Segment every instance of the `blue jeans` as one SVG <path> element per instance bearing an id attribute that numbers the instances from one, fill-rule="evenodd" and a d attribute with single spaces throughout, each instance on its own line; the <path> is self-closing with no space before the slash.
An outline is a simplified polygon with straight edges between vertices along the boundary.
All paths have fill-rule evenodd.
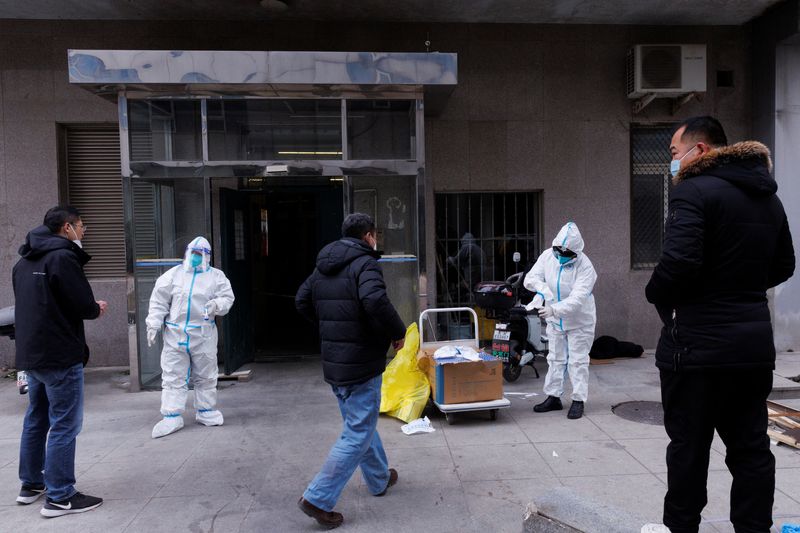
<path id="1" fill-rule="evenodd" d="M 29 405 L 25 418 L 21 438 L 19 476 L 23 485 L 46 485 L 48 498 L 55 501 L 61 501 L 69 498 L 75 494 L 75 462 L 76 438 L 82 428 L 83 414 L 83 388 L 84 382 L 83 365 L 79 363 L 69 368 L 40 369 L 28 371 Z"/>
<path id="2" fill-rule="evenodd" d="M 363 477 L 369 491 L 375 496 L 387 489 L 389 478 L 388 461 L 377 430 L 380 403 L 382 375 L 360 384 L 341 386 L 331 386 L 337 398 L 344 423 L 342 433 L 332 448 L 322 468 L 307 488 L 303 496 L 308 502 L 325 511 L 332 511 L 342 491 L 357 467 L 361 467 Z"/>

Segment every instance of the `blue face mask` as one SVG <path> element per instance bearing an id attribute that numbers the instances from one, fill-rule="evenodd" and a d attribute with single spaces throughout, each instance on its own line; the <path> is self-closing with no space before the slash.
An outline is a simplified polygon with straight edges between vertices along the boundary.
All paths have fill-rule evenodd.
<path id="1" fill-rule="evenodd" d="M 670 172 L 672 177 L 676 177 L 680 170 L 681 165 L 681 161 L 690 153 L 696 148 L 696 146 L 684 154 L 680 159 L 676 160 L 673 159 L 670 164 Z"/>
<path id="2" fill-rule="evenodd" d="M 190 263 L 192 267 L 197 267 L 201 265 L 203 261 L 203 259 L 201 255 L 196 254 L 192 254 Z"/>
<path id="3" fill-rule="evenodd" d="M 563 265 L 571 261 L 573 258 L 562 256 L 557 256 L 558 259 L 560 264 Z"/>

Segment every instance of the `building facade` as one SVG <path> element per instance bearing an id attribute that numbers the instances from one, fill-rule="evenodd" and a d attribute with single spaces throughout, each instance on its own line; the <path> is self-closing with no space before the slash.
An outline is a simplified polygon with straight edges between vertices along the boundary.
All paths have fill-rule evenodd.
<path id="1" fill-rule="evenodd" d="M 244 223 L 255 241 L 247 245 L 261 259 L 243 264 L 249 284 L 246 316 L 254 342 L 261 347 L 290 346 L 303 331 L 288 331 L 279 318 L 294 285 L 252 272 L 271 269 L 290 279 L 306 275 L 309 238 L 292 234 L 293 228 L 304 228 L 321 238 L 348 209 L 375 210 L 386 247 L 399 261 L 383 267 L 408 282 L 393 289 L 407 298 L 408 321 L 425 305 L 470 304 L 467 288 L 474 279 L 494 279 L 513 273 L 512 253 L 519 250 L 524 264 L 535 259 L 568 220 L 579 225 L 596 270 L 597 333 L 654 347 L 660 328 L 658 317 L 644 297 L 644 288 L 660 249 L 670 126 L 686 117 L 707 113 L 721 119 L 731 142 L 754 138 L 765 140 L 775 151 L 776 174 L 795 235 L 799 194 L 792 170 L 797 168 L 798 104 L 797 2 L 783 2 L 755 20 L 739 26 L 707 26 L 342 22 L 197 22 L 0 20 L 0 306 L 12 305 L 11 272 L 19 245 L 49 207 L 65 200 L 86 207 L 86 248 L 100 260 L 89 274 L 96 296 L 110 302 L 107 317 L 86 324 L 93 365 L 124 365 L 141 360 L 143 345 L 135 330 L 148 296 L 143 276 L 133 276 L 137 260 L 157 274 L 159 265 L 145 262 L 180 255 L 176 250 L 137 256 L 129 241 L 147 242 L 146 206 L 186 208 L 202 204 L 202 210 L 172 218 L 175 233 L 211 236 L 217 265 L 235 268 L 221 253 L 236 254 L 242 228 L 224 218 L 236 204 L 224 190 L 248 191 L 246 211 L 265 218 Z M 344 171 L 310 172 L 321 181 L 287 183 L 287 177 L 265 173 L 210 175 L 201 195 L 167 171 L 149 192 L 124 191 L 121 175 L 108 170 L 124 158 L 119 149 L 150 151 L 150 161 L 169 157 L 157 151 L 167 129 L 173 136 L 169 150 L 181 151 L 179 136 L 198 130 L 200 117 L 209 137 L 247 129 L 246 140 L 232 141 L 221 159 L 296 160 L 301 157 L 249 155 L 279 144 L 260 119 L 249 117 L 224 90 L 198 106 L 197 114 L 152 101 L 141 108 L 127 104 L 129 139 L 120 146 L 120 91 L 134 86 L 84 87 L 69 78 L 69 50 L 354 52 L 448 54 L 457 59 L 456 82 L 442 96 L 416 92 L 385 97 L 353 97 L 310 91 L 304 101 L 335 101 L 330 115 L 317 103 L 280 115 L 281 120 L 312 119 L 320 154 L 327 134 L 318 123 L 340 121 L 350 134 L 385 130 L 364 154 L 396 136 L 419 147 L 413 152 L 391 155 L 424 169 L 421 175 L 397 170 L 392 182 Z M 674 99 L 656 99 L 636 114 L 626 91 L 626 57 L 636 44 L 705 44 L 707 91 L 676 106 Z M 792 280 L 775 292 L 778 348 L 796 347 L 800 311 Z M 467 272 L 452 261 L 468 233 L 483 253 L 479 270 Z M 765 43 L 766 28 L 795 16 L 779 42 Z M 0 365 L 13 364 L 13 342 L 0 337 Z M 763 53 L 773 53 L 772 84 L 764 72 Z M 356 139 L 346 139 L 331 152 L 358 150 Z M 391 235 L 401 235 L 412 245 L 391 245 Z M 419 262 L 412 273 L 406 270 L 409 257 Z M 324 228 L 312 229 L 325 209 Z M 145 124 L 137 138 L 137 116 Z M 265 108 L 268 118 L 282 112 Z M 171 102 L 180 89 L 172 86 Z M 272 100 L 286 97 L 277 90 Z"/>

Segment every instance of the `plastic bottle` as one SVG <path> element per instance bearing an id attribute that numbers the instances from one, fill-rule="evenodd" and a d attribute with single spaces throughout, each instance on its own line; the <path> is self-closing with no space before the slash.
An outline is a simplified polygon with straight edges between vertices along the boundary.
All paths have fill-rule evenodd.
<path id="1" fill-rule="evenodd" d="M 203 338 L 208 338 L 210 335 L 210 328 L 211 328 L 209 312 L 207 307 L 204 307 L 203 312 L 203 324 L 201 328 L 201 333 Z"/>
<path id="2" fill-rule="evenodd" d="M 26 371 L 17 371 L 17 384 L 19 392 L 22 395 L 28 393 L 28 379 Z"/>

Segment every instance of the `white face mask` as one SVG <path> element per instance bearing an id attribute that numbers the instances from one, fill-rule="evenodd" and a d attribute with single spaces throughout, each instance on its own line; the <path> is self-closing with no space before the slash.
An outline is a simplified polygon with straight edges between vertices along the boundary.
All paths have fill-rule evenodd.
<path id="1" fill-rule="evenodd" d="M 71 239 L 78 247 L 82 248 L 82 243 L 80 239 Z M 71 224 L 69 224 L 69 225 L 73 232 L 75 236 L 76 237 L 77 237 L 77 233 L 73 225 Z"/>
<path id="2" fill-rule="evenodd" d="M 692 152 L 697 147 L 695 146 L 684 154 L 685 155 L 676 160 L 672 160 L 670 164 L 670 172 L 673 177 L 677 176 L 680 170 L 682 160 Z"/>

